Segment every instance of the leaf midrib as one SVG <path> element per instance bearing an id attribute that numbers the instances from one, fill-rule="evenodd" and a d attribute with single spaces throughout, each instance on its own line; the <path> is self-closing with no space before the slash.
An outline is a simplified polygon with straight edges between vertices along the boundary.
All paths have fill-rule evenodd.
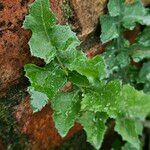
<path id="1" fill-rule="evenodd" d="M 52 43 L 50 41 L 50 37 L 49 37 L 46 25 L 44 21 L 43 12 L 43 6 L 41 0 L 40 2 L 41 10 L 41 14 L 42 22 L 46 36 L 48 42 L 49 40 L 49 45 L 51 43 L 52 46 Z"/>

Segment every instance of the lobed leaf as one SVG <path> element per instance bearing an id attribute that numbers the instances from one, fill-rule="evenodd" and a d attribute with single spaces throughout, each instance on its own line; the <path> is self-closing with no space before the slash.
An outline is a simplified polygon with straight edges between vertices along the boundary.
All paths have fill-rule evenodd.
<path id="1" fill-rule="evenodd" d="M 131 144 L 127 142 L 122 148 L 122 150 L 137 150 L 137 148 L 133 147 L 132 144 Z"/>
<path id="2" fill-rule="evenodd" d="M 132 30 L 136 25 L 136 23 L 145 24 L 149 24 L 148 21 L 149 15 L 147 15 L 147 11 L 146 10 L 142 4 L 140 0 L 136 0 L 131 4 L 125 4 L 125 1 L 123 0 L 110 0 L 108 4 L 108 10 L 110 15 L 105 15 L 101 17 L 100 16 L 100 20 L 102 32 L 100 36 L 102 43 L 105 43 L 114 39 L 118 38 L 120 35 L 121 29 L 121 25 L 125 26 L 123 27 Z"/>
<path id="3" fill-rule="evenodd" d="M 139 73 L 138 80 L 137 78 L 138 83 L 145 83 L 144 86 L 144 91 L 146 92 L 150 92 L 150 62 L 146 62 L 148 63 L 144 63 Z"/>
<path id="4" fill-rule="evenodd" d="M 124 2 L 124 0 L 109 0 L 108 5 L 108 9 L 110 16 L 114 17 L 119 16 L 120 16 L 122 11 L 121 7 L 124 7 L 122 5 Z"/>
<path id="5" fill-rule="evenodd" d="M 35 65 L 31 64 L 29 64 L 25 65 L 26 76 L 28 77 L 31 84 L 31 87 L 33 87 L 35 91 L 41 92 L 46 94 L 50 100 L 51 99 L 59 92 L 59 91 L 67 81 L 65 74 L 60 67 L 56 64 L 50 63 L 52 64 L 49 64 L 44 67 L 39 67 Z"/>
<path id="6" fill-rule="evenodd" d="M 71 127 L 73 126 L 79 112 L 80 108 L 79 91 L 75 90 L 74 91 L 67 93 L 59 93 L 56 95 L 52 101 L 52 107 L 54 111 L 53 115 L 54 123 L 55 121 L 55 126 L 59 133 L 62 137 L 66 136 L 66 135 Z"/>
<path id="7" fill-rule="evenodd" d="M 124 27 L 131 30 L 135 28 L 134 27 L 136 26 L 136 23 L 138 23 L 142 24 L 142 19 L 146 14 L 146 10 L 143 5 L 141 1 L 142 0 L 135 0 L 133 3 L 128 5 L 124 3 L 123 14 L 122 22 Z"/>
<path id="8" fill-rule="evenodd" d="M 120 99 L 122 98 L 122 107 L 124 108 L 122 108 L 126 116 L 130 118 L 137 118 L 141 120 L 145 120 L 144 119 L 150 112 L 150 94 L 146 94 L 142 92 L 144 91 L 138 91 L 133 87 L 128 85 L 124 85 L 122 91 L 122 96 L 121 95 Z"/>
<path id="9" fill-rule="evenodd" d="M 119 37 L 118 23 L 119 23 L 118 21 L 118 17 L 113 17 L 106 15 L 102 16 L 100 19 L 101 27 L 102 31 L 100 32 L 102 32 L 100 36 L 102 43 L 105 43 L 111 40 Z"/>
<path id="10" fill-rule="evenodd" d="M 106 132 L 106 128 L 105 123 L 107 119 L 107 116 L 106 115 L 102 113 L 98 114 L 98 118 L 95 113 L 91 112 L 86 111 L 88 112 L 83 112 L 81 117 L 79 118 L 79 122 L 83 125 L 85 132 L 86 130 L 87 137 L 87 141 L 91 143 L 96 149 L 99 149 L 100 148 L 103 141 L 105 132 Z"/>
<path id="11" fill-rule="evenodd" d="M 69 50 L 62 53 L 61 52 L 61 56 L 60 56 L 62 61 L 65 65 L 70 71 L 75 71 L 81 75 L 87 77 L 87 79 L 102 79 L 106 77 L 106 66 L 104 60 L 101 56 L 97 56 L 91 59 L 88 59 L 84 53 L 80 51 L 73 49 L 75 50 Z"/>
<path id="12" fill-rule="evenodd" d="M 138 150 L 140 149 L 140 142 L 138 136 L 139 136 L 139 129 L 138 125 L 135 120 L 125 119 L 117 119 L 116 122 L 115 130 L 123 137 L 123 139 L 130 143 L 132 146 Z M 142 134 L 142 130 L 141 132 L 140 134 Z"/>
<path id="13" fill-rule="evenodd" d="M 119 108 L 118 103 L 120 103 L 120 100 L 118 100 L 118 97 L 120 97 L 121 86 L 120 82 L 116 81 L 113 81 L 101 87 L 97 90 L 91 89 L 86 91 L 88 92 L 84 93 L 84 97 L 81 103 L 81 109 L 85 111 L 100 112 L 105 112 L 110 116 L 108 117 L 116 118 L 119 112 Z"/>
<path id="14" fill-rule="evenodd" d="M 131 49 L 131 52 L 130 53 L 132 57 L 134 60 L 134 61 L 138 62 L 144 59 L 149 59 L 150 57 L 150 33 L 149 35 L 150 31 L 150 27 L 146 27 L 143 32 L 139 35 L 136 41 L 137 42 L 133 44 L 130 49 Z"/>
<path id="15" fill-rule="evenodd" d="M 29 87 L 28 89 L 29 93 L 31 96 L 31 103 L 30 101 L 33 111 L 34 112 L 38 112 L 39 111 L 47 104 L 49 99 L 45 93 L 40 93 L 42 92 L 35 91 L 33 87 Z"/>
<path id="16" fill-rule="evenodd" d="M 75 71 L 71 71 L 73 72 L 69 73 L 69 81 L 70 81 L 74 84 L 80 87 L 88 87 L 89 86 L 89 82 L 86 76 L 84 76 L 80 74 Z"/>
<path id="17" fill-rule="evenodd" d="M 64 26 L 56 25 L 56 19 L 54 15 L 49 7 L 49 0 L 37 0 L 30 6 L 29 10 L 29 14 L 30 15 L 26 16 L 23 27 L 32 31 L 32 36 L 29 42 L 30 50 L 32 55 L 43 59 L 47 64 L 51 62 L 55 57 L 58 50 L 70 49 L 75 47 L 79 45 L 80 43 L 76 36 L 74 32 L 72 32 L 69 26 Z"/>
<path id="18" fill-rule="evenodd" d="M 24 28 L 29 29 L 32 31 L 32 36 L 29 42 L 30 50 L 32 55 L 44 59 L 45 62 L 48 63 L 52 60 L 53 60 L 56 54 L 56 49 L 53 45 L 50 39 L 50 35 L 49 34 L 51 31 L 50 27 L 54 26 L 56 22 L 56 19 L 54 15 L 50 10 L 49 5 L 49 1 L 47 0 L 37 0 L 30 6 L 29 10 L 29 14 L 30 15 L 26 16 L 23 26 Z"/>

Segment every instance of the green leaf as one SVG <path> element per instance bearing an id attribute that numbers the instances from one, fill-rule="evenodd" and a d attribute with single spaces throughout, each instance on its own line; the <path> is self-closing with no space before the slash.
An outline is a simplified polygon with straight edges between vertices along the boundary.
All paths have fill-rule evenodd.
<path id="1" fill-rule="evenodd" d="M 137 78 L 138 83 L 144 83 L 144 91 L 146 92 L 150 92 L 150 62 L 146 62 L 148 63 L 144 63 L 139 73 L 138 80 Z"/>
<path id="2" fill-rule="evenodd" d="M 86 132 L 87 137 L 87 141 L 93 145 L 96 149 L 99 149 L 100 148 L 103 141 L 105 132 L 106 132 L 106 128 L 105 123 L 107 119 L 107 116 L 105 114 L 101 113 L 98 114 L 98 116 L 92 112 L 90 112 L 86 111 L 88 112 L 83 112 L 81 117 L 79 118 L 79 122 L 80 122 L 82 126 L 83 124 L 84 129 Z"/>
<path id="3" fill-rule="evenodd" d="M 49 28 L 55 25 L 56 21 L 56 19 L 53 14 L 49 7 L 49 1 L 47 0 L 37 0 L 30 6 L 29 10 L 29 14 L 30 15 L 26 16 L 23 27 L 32 31 L 32 36 L 29 42 L 31 54 L 34 56 L 39 57 L 45 60 L 46 63 L 48 63 L 54 58 L 56 54 L 56 50 L 51 41 L 50 38 L 49 34 L 51 29 Z"/>
<path id="4" fill-rule="evenodd" d="M 134 87 L 128 85 L 124 85 L 122 90 L 122 94 L 120 98 L 121 100 L 122 98 L 122 104 L 121 104 L 123 108 L 122 108 L 124 111 L 124 113 L 127 117 L 132 118 L 137 118 L 143 120 L 144 120 L 144 119 L 150 112 L 150 94 L 146 94 L 142 92 L 144 91 L 138 91 L 134 89 Z"/>
<path id="5" fill-rule="evenodd" d="M 146 50 L 142 49 L 143 50 L 137 49 L 131 52 L 133 53 L 131 53 L 133 60 L 136 62 L 140 62 L 142 60 L 146 58 L 146 59 L 150 59 L 150 49 Z"/>
<path id="6" fill-rule="evenodd" d="M 132 30 L 136 25 L 136 23 L 145 24 L 149 24 L 148 20 L 149 18 L 149 16 L 146 10 L 142 4 L 140 0 L 136 0 L 131 4 L 126 4 L 124 0 L 110 0 L 108 4 L 108 9 L 110 16 L 109 15 L 105 15 L 100 18 L 101 27 L 102 31 L 100 38 L 101 38 L 102 43 L 105 43 L 111 40 L 119 37 L 120 35 L 122 25 L 126 28 Z"/>
<path id="7" fill-rule="evenodd" d="M 147 58 L 148 60 L 150 57 L 150 34 L 149 36 L 150 31 L 150 27 L 146 27 L 144 30 L 139 36 L 136 41 L 137 42 L 133 44 L 130 49 L 131 49 L 131 52 L 130 53 L 132 57 L 134 60 L 134 61 L 138 62 L 142 60 Z"/>
<path id="8" fill-rule="evenodd" d="M 59 133 L 62 137 L 66 136 L 66 135 L 71 127 L 73 126 L 78 113 L 80 109 L 79 92 L 75 90 L 69 93 L 58 93 L 54 98 L 52 102 L 52 107 L 54 111 L 53 117 L 55 124 L 55 126 Z"/>
<path id="9" fill-rule="evenodd" d="M 80 57 L 75 59 L 74 62 L 71 63 L 70 66 L 68 66 L 70 70 L 75 70 L 82 75 L 86 76 L 87 78 L 100 79 L 104 78 L 106 75 L 105 68 L 105 64 L 103 59 L 101 58 L 103 57 L 97 56 L 91 59 L 86 58 L 84 57 Z"/>
<path id="10" fill-rule="evenodd" d="M 131 144 L 127 142 L 122 148 L 122 150 L 140 150 L 138 149 L 133 147 L 132 144 Z"/>
<path id="11" fill-rule="evenodd" d="M 114 41 L 112 42 L 114 43 L 109 44 L 107 47 L 106 51 L 103 53 L 102 54 L 103 57 L 106 63 L 107 68 L 108 72 L 108 74 L 111 74 L 114 69 L 116 69 L 116 66 L 118 69 L 118 65 L 119 65 L 116 60 L 116 54 L 117 50 L 115 46 Z"/>
<path id="12" fill-rule="evenodd" d="M 111 81 L 113 82 L 110 82 L 104 86 L 101 87 L 97 90 L 91 89 L 84 93 L 84 97 L 81 103 L 81 109 L 85 111 L 102 112 L 106 112 L 110 117 L 115 118 L 119 112 L 119 108 L 118 104 L 120 100 L 120 98 L 118 101 L 118 97 L 120 97 L 121 86 L 120 82 L 116 81 Z"/>
<path id="13" fill-rule="evenodd" d="M 89 86 L 89 82 L 87 78 L 84 76 L 80 74 L 75 71 L 71 71 L 73 72 L 69 73 L 69 81 L 70 81 L 76 85 L 80 87 L 88 87 Z"/>
<path id="14" fill-rule="evenodd" d="M 137 41 L 138 44 L 143 46 L 146 47 L 150 47 L 150 33 L 149 35 L 150 31 L 150 27 L 146 27 L 142 33 L 138 36 Z"/>
<path id="15" fill-rule="evenodd" d="M 146 10 L 146 15 L 140 19 L 142 19 L 142 21 L 141 21 L 143 25 L 150 26 L 150 9 L 148 7 Z"/>
<path id="16" fill-rule="evenodd" d="M 119 37 L 119 47 L 118 44 L 118 40 L 115 40 L 113 41 L 108 45 L 106 51 L 101 55 L 103 56 L 106 63 L 106 64 L 109 74 L 112 74 L 114 70 L 117 71 L 120 69 L 125 67 L 129 65 L 131 60 L 130 59 L 128 52 L 129 54 L 129 41 L 126 39 L 122 37 Z"/>
<path id="17" fill-rule="evenodd" d="M 137 124 L 136 126 L 136 121 L 128 119 L 117 119 L 116 122 L 115 130 L 122 136 L 124 140 L 129 142 L 134 148 L 139 149 L 140 149 L 140 142 L 138 137 L 139 135 L 138 131 L 139 132 Z"/>
<path id="18" fill-rule="evenodd" d="M 102 31 L 101 35 L 100 36 L 102 43 L 105 43 L 111 40 L 119 37 L 119 34 L 118 27 L 117 27 L 119 22 L 118 21 L 118 17 L 111 17 L 107 15 L 105 15 L 101 17 L 100 20 Z"/>
<path id="19" fill-rule="evenodd" d="M 31 103 L 30 101 L 33 111 L 33 112 L 37 112 L 41 110 L 48 102 L 49 99 L 46 94 L 36 91 L 35 91 L 33 87 L 29 87 L 28 89 L 29 93 L 31 96 Z"/>
<path id="20" fill-rule="evenodd" d="M 106 68 L 105 63 L 103 58 L 99 56 L 97 56 L 91 59 L 88 59 L 85 54 L 80 51 L 75 50 L 71 50 L 62 53 L 61 58 L 62 61 L 65 65 L 70 71 L 75 71 L 82 75 L 82 76 L 86 76 L 89 79 L 102 79 L 106 77 Z"/>
<path id="21" fill-rule="evenodd" d="M 131 61 L 127 51 L 123 51 L 123 49 L 116 57 L 116 61 L 119 67 L 123 68 L 124 67 L 128 66 L 130 64 L 130 60 Z"/>
<path id="22" fill-rule="evenodd" d="M 32 31 L 32 36 L 29 42 L 31 53 L 34 56 L 44 59 L 44 60 L 47 64 L 53 60 L 55 58 L 56 54 L 57 51 L 75 48 L 76 46 L 80 45 L 80 43 L 75 33 L 71 31 L 70 27 L 68 26 L 64 26 L 56 25 L 56 19 L 54 15 L 49 7 L 49 0 L 36 0 L 30 7 L 28 16 L 26 16 L 24 23 L 24 28 L 29 29 Z"/>
<path id="23" fill-rule="evenodd" d="M 139 80 L 138 81 L 143 83 L 148 82 L 150 82 L 150 62 L 146 62 L 148 63 L 144 63 L 139 73 Z"/>
<path id="24" fill-rule="evenodd" d="M 54 26 L 49 34 L 50 34 L 51 40 L 53 44 L 59 52 L 60 51 L 71 50 L 76 48 L 76 47 L 80 45 L 80 41 L 78 39 L 76 35 L 76 33 L 71 30 L 70 26 L 66 25 L 57 25 L 55 26 Z"/>
<path id="25" fill-rule="evenodd" d="M 125 1 L 122 0 L 109 0 L 108 5 L 108 9 L 110 16 L 114 17 L 119 16 L 120 16 L 121 11 L 122 11 L 121 7 L 123 2 Z"/>
<path id="26" fill-rule="evenodd" d="M 39 67 L 35 65 L 31 64 L 29 64 L 25 65 L 26 76 L 28 77 L 32 87 L 37 91 L 47 94 L 47 97 L 48 95 L 49 99 L 52 99 L 57 92 L 62 88 L 67 81 L 67 80 L 64 73 L 58 65 L 56 64 L 50 63 L 52 64 L 49 64 L 44 67 Z"/>
<path id="27" fill-rule="evenodd" d="M 142 23 L 142 19 L 146 14 L 146 10 L 142 4 L 141 0 L 134 0 L 136 1 L 131 4 L 125 4 L 124 2 L 123 14 L 122 23 L 123 21 L 123 26 L 128 29 L 132 30 L 136 25 L 136 23 Z"/>

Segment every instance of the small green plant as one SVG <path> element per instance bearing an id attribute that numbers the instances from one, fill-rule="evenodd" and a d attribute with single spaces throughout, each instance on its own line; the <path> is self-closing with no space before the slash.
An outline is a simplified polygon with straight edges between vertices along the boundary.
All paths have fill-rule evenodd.
<path id="1" fill-rule="evenodd" d="M 140 0 L 136 0 L 131 4 L 127 4 L 122 0 L 110 0 L 108 4 L 108 14 L 103 16 L 100 18 L 100 22 L 102 26 L 102 33 L 100 37 L 102 42 L 105 43 L 110 41 L 112 41 L 108 44 L 106 52 L 102 54 L 107 64 L 107 65 L 109 72 L 109 78 L 118 79 L 120 78 L 124 83 L 129 83 L 135 86 L 136 88 L 139 84 L 143 84 L 143 90 L 146 92 L 150 92 L 150 76 L 149 78 L 150 70 L 150 66 L 149 68 L 150 62 L 149 63 L 150 57 L 150 13 L 149 8 L 144 8 Z M 143 25 L 142 29 L 143 28 L 141 32 L 138 36 L 135 43 L 134 44 L 130 44 L 130 42 L 125 38 L 124 33 L 124 32 L 128 30 L 132 30 L 136 27 L 137 23 Z M 135 67 L 137 66 L 132 63 L 140 64 L 140 66 L 142 62 L 142 67 Z"/>
<path id="2" fill-rule="evenodd" d="M 54 112 L 53 115 L 55 126 L 62 137 L 66 136 L 70 128 L 77 122 L 81 124 L 86 132 L 87 136 L 87 141 L 91 143 L 96 149 L 100 148 L 104 138 L 107 128 L 106 122 L 111 118 L 115 120 L 116 122 L 115 130 L 120 134 L 124 140 L 129 142 L 130 147 L 137 149 L 141 148 L 139 137 L 142 133 L 142 122 L 149 113 L 150 99 L 150 95 L 144 93 L 136 90 L 132 86 L 123 84 L 118 80 L 112 80 L 108 79 L 108 71 L 104 59 L 100 56 L 96 56 L 89 60 L 80 48 L 80 42 L 75 34 L 71 30 L 69 26 L 65 25 L 66 26 L 57 25 L 55 16 L 49 8 L 49 4 L 48 0 L 36 0 L 30 7 L 28 16 L 26 16 L 24 23 L 24 28 L 32 30 L 32 36 L 29 43 L 31 52 L 31 54 L 44 60 L 46 64 L 42 68 L 33 64 L 29 64 L 25 65 L 25 69 L 26 75 L 29 79 L 31 85 L 28 90 L 31 95 L 31 102 L 34 112 L 40 111 L 47 103 L 51 103 L 51 106 Z M 106 40 L 102 42 L 108 41 Z"/>

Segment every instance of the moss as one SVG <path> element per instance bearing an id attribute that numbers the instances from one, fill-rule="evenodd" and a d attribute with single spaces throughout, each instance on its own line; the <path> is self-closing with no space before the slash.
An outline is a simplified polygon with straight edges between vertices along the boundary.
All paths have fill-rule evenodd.
<path id="1" fill-rule="evenodd" d="M 8 93 L 10 93 L 5 97 L 0 99 L 0 136 L 3 140 L 5 146 L 6 144 L 7 149 L 14 150 L 25 150 L 25 149 L 27 146 L 27 137 L 20 132 L 18 125 L 14 117 L 13 112 L 14 112 L 13 107 L 19 104 L 21 100 L 22 100 L 26 93 L 20 90 L 20 86 L 14 86 L 16 87 L 11 88 Z"/>

